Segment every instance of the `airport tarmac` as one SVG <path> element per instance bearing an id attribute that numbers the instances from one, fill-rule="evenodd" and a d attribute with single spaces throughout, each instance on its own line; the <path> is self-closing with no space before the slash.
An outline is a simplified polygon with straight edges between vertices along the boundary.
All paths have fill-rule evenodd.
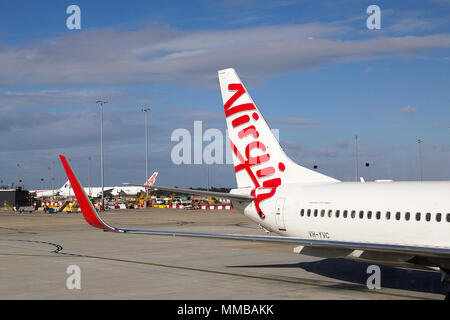
<path id="1" fill-rule="evenodd" d="M 156 236 L 103 232 L 88 225 L 80 213 L 60 213 L 56 214 L 34 213 L 21 214 L 0 210 L 0 299 L 239 299 L 444 299 L 446 284 L 440 283 L 440 273 L 381 267 L 381 289 L 369 290 L 366 286 L 368 265 L 341 259 L 320 259 L 292 253 L 293 246 L 231 240 L 207 239 L 166 236 Z M 148 208 L 135 210 L 112 210 L 101 215 L 105 221 L 114 226 L 176 230 L 249 234 L 265 234 L 258 226 L 235 211 L 217 210 L 193 210 Z M 80 266 L 80 289 L 68 289 L 66 283 L 71 274 L 66 272 L 70 265 Z"/>

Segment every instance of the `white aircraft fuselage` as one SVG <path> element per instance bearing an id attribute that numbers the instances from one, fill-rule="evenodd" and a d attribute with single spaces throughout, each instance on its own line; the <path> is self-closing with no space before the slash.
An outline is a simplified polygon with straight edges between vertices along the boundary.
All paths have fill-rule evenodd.
<path id="1" fill-rule="evenodd" d="M 233 206 L 244 214 L 250 219 L 258 223 L 266 229 L 280 235 L 294 237 L 351 242 L 359 242 L 438 247 L 447 247 L 450 242 L 449 222 L 450 216 L 450 198 L 447 194 L 450 190 L 450 182 L 446 181 L 428 182 L 368 182 L 364 183 L 354 182 L 310 183 L 287 184 L 279 186 L 274 197 L 263 201 L 260 205 L 265 214 L 265 219 L 261 220 L 257 213 L 253 202 L 244 207 L 233 201 Z M 234 189 L 231 193 L 242 193 L 243 189 Z"/>

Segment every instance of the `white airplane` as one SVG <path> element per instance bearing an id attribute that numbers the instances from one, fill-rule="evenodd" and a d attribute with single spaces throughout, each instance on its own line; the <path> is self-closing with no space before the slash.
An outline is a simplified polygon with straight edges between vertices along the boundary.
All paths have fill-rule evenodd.
<path id="1" fill-rule="evenodd" d="M 70 181 L 68 179 L 63 185 L 62 187 L 58 189 L 42 190 L 31 190 L 28 192 L 36 194 L 36 196 L 37 198 L 46 197 L 58 196 L 64 194 L 62 193 L 66 192 L 70 185 Z M 74 195 L 73 193 L 72 191 L 72 195 Z"/>
<path id="2" fill-rule="evenodd" d="M 64 156 L 60 156 L 68 177 L 74 186 L 74 190 L 86 221 L 93 226 L 110 232 L 228 239 L 295 244 L 294 252 L 319 257 L 345 258 L 373 264 L 441 271 L 443 281 L 450 270 L 450 181 L 424 182 L 344 182 L 308 169 L 293 162 L 283 151 L 234 69 L 226 69 L 218 72 L 238 187 L 229 193 L 222 193 L 153 186 L 159 190 L 211 196 L 230 199 L 234 209 L 277 236 L 225 234 L 179 231 L 134 229 L 111 226 L 102 220 L 92 206 Z"/>
<path id="3" fill-rule="evenodd" d="M 52 190 L 30 190 L 30 193 L 35 193 L 37 198 L 46 197 L 60 196 L 65 197 L 75 196 L 74 192 L 73 192 L 70 180 L 67 180 L 61 188 Z M 94 187 L 90 188 L 85 188 L 85 193 L 86 191 L 88 195 L 92 197 L 96 197 L 101 196 L 102 191 L 102 187 Z M 113 187 L 106 187 L 104 188 L 105 194 L 110 192 L 115 188 Z"/>
<path id="4" fill-rule="evenodd" d="M 142 192 L 147 192 L 148 186 L 152 186 L 155 182 L 158 174 L 158 172 L 153 172 L 153 173 L 144 185 L 144 186 L 115 186 L 111 192 L 112 195 L 116 196 L 125 194 L 126 195 L 136 195 Z"/>
<path id="5" fill-rule="evenodd" d="M 145 186 L 129 186 L 125 187 L 123 186 L 107 187 L 103 187 L 105 195 L 111 195 L 116 196 L 125 194 L 126 195 L 135 195 L 141 192 L 146 192 L 149 185 L 153 185 L 159 172 L 154 172 L 152 175 L 144 185 Z M 58 191 L 60 196 L 66 197 L 75 196 L 75 194 L 72 188 L 70 181 L 67 181 Z M 85 187 L 83 192 L 86 192 L 88 196 L 96 198 L 101 196 L 102 192 L 102 187 Z"/>
<path id="6" fill-rule="evenodd" d="M 67 181 L 61 189 L 59 189 L 59 196 L 68 197 L 76 196 L 75 195 L 70 181 Z M 90 188 L 88 187 L 83 189 L 86 192 L 88 196 L 93 197 L 97 197 L 101 196 L 102 192 L 102 188 L 100 187 L 92 187 Z M 104 187 L 104 189 L 105 195 L 113 190 L 114 187 Z"/>

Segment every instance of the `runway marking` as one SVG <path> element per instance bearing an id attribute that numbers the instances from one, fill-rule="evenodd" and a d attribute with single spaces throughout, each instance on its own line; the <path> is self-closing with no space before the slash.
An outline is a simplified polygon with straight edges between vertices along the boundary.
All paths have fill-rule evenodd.
<path id="1" fill-rule="evenodd" d="M 279 278 L 263 276 L 243 274 L 223 271 L 213 270 L 182 266 L 171 265 L 156 263 L 141 261 L 112 258 L 90 255 L 81 255 L 62 252 L 63 248 L 62 246 L 54 243 L 41 241 L 27 240 L 4 239 L 0 239 L 0 241 L 17 241 L 52 245 L 56 247 L 55 251 L 50 251 L 56 255 L 38 255 L 16 254 L 8 254 L 0 253 L 0 255 L 7 255 L 22 256 L 27 258 L 21 258 L 2 260 L 5 261 L 10 261 L 40 258 L 60 258 L 64 257 L 83 258 L 88 258 L 101 260 L 135 264 L 174 269 L 207 273 L 244 278 L 279 282 L 283 283 L 296 284 L 329 289 L 342 290 L 351 290 L 364 293 L 375 294 L 403 298 L 422 300 L 439 300 L 433 298 L 394 293 L 369 290 L 362 286 L 358 289 L 349 287 L 343 288 L 332 287 L 329 285 L 299 280 L 291 280 Z M 345 286 L 349 284 L 343 283 L 336 282 L 336 286 Z M 131 252 L 131 250 L 125 252 Z"/>
<path id="2" fill-rule="evenodd" d="M 10 239 L 0 239 L 0 241 L 17 242 L 23 242 L 34 243 L 50 245 L 56 247 L 56 249 L 50 253 L 59 253 L 63 248 L 62 246 L 54 243 L 42 241 L 32 240 L 11 239 Z"/>
<path id="3" fill-rule="evenodd" d="M 220 244 L 214 245 L 210 244 L 196 245 L 189 245 L 181 246 L 179 245 L 171 247 L 162 247 L 150 248 L 134 249 L 107 251 L 93 252 L 88 255 L 96 255 L 130 253 L 140 253 L 156 251 L 177 249 L 184 248 L 201 248 L 218 247 L 222 247 L 244 249 L 250 249 L 268 251 L 279 251 L 277 250 L 270 250 L 270 248 L 262 248 L 260 244 L 244 244 L 240 246 L 235 244 L 230 245 Z M 11 256 L 22 256 L 27 258 L 5 259 L 0 259 L 0 262 L 27 260 L 35 258 L 44 257 L 53 257 L 55 256 L 45 255 L 19 254 L 20 253 L 11 254 L 13 253 L 0 253 L 0 255 Z M 47 242 L 43 242 L 36 241 L 37 243 L 52 244 Z M 69 255 L 69 254 L 61 252 L 56 252 L 65 255 Z M 277 245 L 272 245 L 268 247 L 273 247 L 277 248 Z M 19 241 L 19 240 L 9 240 L 7 241 Z M 0 239 L 0 241 L 5 241 L 4 239 Z M 77 256 L 81 256 L 83 255 L 74 255 Z M 26 240 L 20 240 L 21 242 Z M 34 242 L 32 241 L 26 241 L 28 242 Z"/>
<path id="4" fill-rule="evenodd" d="M 61 245 L 49 242 L 33 240 L 10 239 L 0 239 L 0 241 L 17 242 L 34 243 L 41 244 L 50 245 L 55 247 L 55 250 L 54 250 L 49 253 L 61 254 L 59 255 L 66 256 L 70 256 L 81 257 L 81 255 L 75 254 L 66 253 L 60 252 L 64 249 Z M 0 253 L 0 255 L 11 255 L 18 256 L 39 257 L 49 257 L 51 256 L 37 255 L 17 254 L 10 254 Z M 1 261 L 14 261 L 17 259 L 2 259 Z M 22 258 L 17 258 L 20 259 Z"/>
<path id="5" fill-rule="evenodd" d="M 94 252 L 90 253 L 94 255 L 103 254 L 131 253 L 147 252 L 185 248 L 193 248 L 216 247 L 222 247 L 238 249 L 249 249 L 267 251 L 287 252 L 292 252 L 292 249 L 296 246 L 288 245 L 290 250 L 286 250 L 288 246 L 282 247 L 284 246 L 276 244 L 265 246 L 261 243 L 255 244 L 251 244 L 245 243 L 241 245 L 233 244 L 225 244 L 225 240 L 223 244 L 217 243 L 213 245 L 212 243 L 206 244 L 201 244 L 193 245 L 193 244 L 182 246 L 178 245 L 171 247 L 166 247 L 146 248 L 136 249 L 118 250 L 112 251 Z"/>
<path id="6" fill-rule="evenodd" d="M 17 228 L 12 228 L 0 227 L 0 229 L 4 229 L 10 231 L 14 231 L 11 233 L 2 233 L 2 235 L 17 234 L 15 233 L 24 234 L 39 234 L 38 232 L 28 231 L 23 231 Z"/>
<path id="7" fill-rule="evenodd" d="M 291 280 L 276 278 L 262 276 L 242 274 L 223 271 L 212 270 L 189 267 L 170 265 L 155 263 L 140 261 L 95 256 L 84 255 L 83 257 L 110 261 L 129 263 L 153 266 L 167 268 L 183 270 L 200 272 L 224 275 L 238 277 L 253 279 L 273 281 L 294 284 L 299 284 L 309 286 L 313 286 L 330 289 L 337 289 L 331 287 L 327 285 L 303 281 L 297 280 Z M 425 297 L 414 296 L 402 294 L 390 293 L 367 290 L 366 291 L 362 286 L 360 290 L 352 288 L 336 288 L 339 290 L 353 290 L 355 291 L 373 294 L 384 295 L 402 298 L 407 298 L 421 300 L 438 300 L 433 298 Z M 342 286 L 346 284 L 335 283 Z"/>

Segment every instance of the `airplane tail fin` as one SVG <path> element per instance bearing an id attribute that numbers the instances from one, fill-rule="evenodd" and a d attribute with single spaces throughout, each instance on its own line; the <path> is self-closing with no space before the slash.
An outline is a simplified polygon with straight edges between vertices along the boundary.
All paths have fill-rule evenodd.
<path id="1" fill-rule="evenodd" d="M 155 183 L 158 173 L 159 172 L 154 172 L 145 184 L 146 185 L 151 186 Z M 147 191 L 147 187 L 146 186 L 145 191 Z"/>
<path id="2" fill-rule="evenodd" d="M 291 183 L 336 182 L 338 180 L 301 166 L 292 161 L 283 151 L 278 141 L 275 137 L 234 69 L 230 68 L 218 71 L 218 74 L 233 158 L 238 188 L 249 187 L 256 188 L 260 187 L 267 188 L 275 188 L 282 184 Z"/>
<path id="3" fill-rule="evenodd" d="M 145 184 L 146 185 L 152 186 L 155 182 L 158 174 L 158 172 L 153 172 L 153 173 Z"/>
<path id="4" fill-rule="evenodd" d="M 62 190 L 60 191 L 65 190 L 71 188 L 71 185 L 70 180 L 67 180 L 59 190 Z"/>

